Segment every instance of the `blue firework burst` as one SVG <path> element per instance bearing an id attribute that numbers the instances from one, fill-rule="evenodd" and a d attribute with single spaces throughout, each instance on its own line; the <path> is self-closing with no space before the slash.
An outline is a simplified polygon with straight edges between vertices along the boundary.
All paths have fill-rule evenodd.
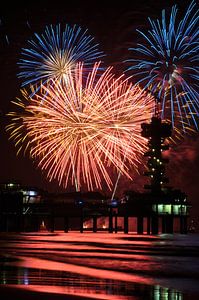
<path id="1" fill-rule="evenodd" d="M 22 56 L 18 64 L 21 70 L 18 75 L 18 77 L 23 79 L 22 87 L 29 84 L 33 85 L 41 82 L 44 83 L 52 79 L 61 81 L 67 79 L 67 73 L 72 71 L 77 62 L 84 62 L 85 68 L 89 71 L 94 62 L 105 55 L 100 51 L 98 49 L 98 44 L 95 43 L 93 37 L 87 34 L 87 31 L 76 25 L 72 26 L 66 25 L 63 31 L 60 24 L 56 25 L 57 26 L 46 26 L 44 33 L 40 35 L 36 33 L 35 34 L 33 39 L 28 41 L 28 47 L 22 49 Z"/>
<path id="2" fill-rule="evenodd" d="M 172 7 L 170 15 L 167 17 L 165 10 L 162 11 L 162 19 L 153 20 L 149 18 L 151 28 L 146 33 L 137 29 L 140 36 L 141 42 L 134 47 L 129 49 L 133 55 L 132 59 L 126 60 L 130 65 L 127 70 L 132 72 L 135 82 L 139 84 L 146 89 L 150 89 L 153 94 L 155 92 L 160 102 L 162 119 L 166 118 L 171 120 L 173 126 L 180 126 L 185 132 L 187 127 L 194 125 L 195 129 L 199 129 L 197 122 L 199 114 L 199 95 L 198 91 L 199 83 L 199 28 L 199 10 L 195 2 L 196 1 L 192 1 L 189 6 L 183 18 L 178 21 L 178 10 L 176 5 Z"/>

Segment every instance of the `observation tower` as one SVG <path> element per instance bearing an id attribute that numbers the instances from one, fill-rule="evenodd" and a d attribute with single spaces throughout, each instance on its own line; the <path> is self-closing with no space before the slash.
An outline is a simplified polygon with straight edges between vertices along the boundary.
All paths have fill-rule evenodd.
<path id="1" fill-rule="evenodd" d="M 159 113 L 158 107 L 159 103 L 159 99 L 155 99 L 156 101 L 155 112 L 150 123 L 143 123 L 141 126 L 142 130 L 141 135 L 148 139 L 148 151 L 144 155 L 148 157 L 147 165 L 148 169 L 143 175 L 150 177 L 150 184 L 146 184 L 143 188 L 150 190 L 147 194 L 150 200 L 152 212 L 150 225 L 152 233 L 157 234 L 159 231 L 159 220 L 161 220 L 161 233 L 173 233 L 174 219 L 177 215 L 180 222 L 180 233 L 187 233 L 188 204 L 186 195 L 179 190 L 175 190 L 170 186 L 166 185 L 170 180 L 165 176 L 166 170 L 166 165 L 169 161 L 163 154 L 165 150 L 169 150 L 169 142 L 165 140 L 172 136 L 172 124 L 167 120 L 162 120 Z"/>
<path id="2" fill-rule="evenodd" d="M 171 137 L 172 129 L 171 124 L 166 121 L 162 121 L 159 116 L 153 116 L 150 124 L 144 123 L 142 125 L 142 136 L 148 138 L 148 146 L 149 150 L 145 154 L 145 156 L 149 157 L 147 165 L 149 170 L 145 172 L 145 175 L 150 177 L 150 181 L 151 181 L 150 185 L 145 185 L 145 189 L 150 189 L 153 194 L 158 194 L 162 192 L 164 188 L 164 184 L 168 182 L 168 178 L 165 177 L 165 168 L 166 170 L 165 164 L 168 163 L 168 159 L 163 158 L 163 151 L 169 149 L 169 144 L 165 144 L 165 139 Z"/>

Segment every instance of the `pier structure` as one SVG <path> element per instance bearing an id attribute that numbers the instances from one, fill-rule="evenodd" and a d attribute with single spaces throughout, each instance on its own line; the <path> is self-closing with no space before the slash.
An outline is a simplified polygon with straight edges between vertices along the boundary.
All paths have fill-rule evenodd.
<path id="1" fill-rule="evenodd" d="M 168 179 L 165 175 L 167 159 L 163 155 L 164 151 L 169 149 L 169 144 L 165 142 L 171 135 L 171 125 L 166 121 L 162 121 L 158 114 L 151 118 L 151 123 L 142 123 L 142 136 L 148 139 L 148 150 L 145 154 L 148 159 L 147 166 L 148 168 L 144 175 L 149 176 L 149 184 L 145 186 L 146 192 L 142 193 L 137 193 L 133 191 L 125 191 L 122 199 L 111 199 L 97 192 L 80 193 L 80 192 L 56 194 L 46 193 L 35 188 L 21 186 L 17 183 L 6 183 L 0 184 L 0 231 L 32 231 L 47 230 L 53 232 L 56 230 L 62 230 L 65 232 L 72 230 L 78 230 L 82 233 L 89 230 L 94 232 L 103 231 L 110 233 L 124 232 L 125 233 L 134 232 L 138 234 L 149 234 L 170 233 L 179 232 L 183 234 L 187 233 L 187 221 L 189 214 L 190 205 L 187 200 L 186 194 L 167 185 Z"/>
<path id="2" fill-rule="evenodd" d="M 179 232 L 183 234 L 187 233 L 187 223 L 190 205 L 187 200 L 187 196 L 182 192 L 166 185 L 168 183 L 168 179 L 165 175 L 167 159 L 163 155 L 164 151 L 169 149 L 169 144 L 165 142 L 171 135 L 171 127 L 170 123 L 161 120 L 158 115 L 152 117 L 151 122 L 142 124 L 142 136 L 148 139 L 148 150 L 145 154 L 148 159 L 147 166 L 148 168 L 144 175 L 149 176 L 149 184 L 145 185 L 146 192 L 142 193 L 137 193 L 133 191 L 125 191 L 121 199 L 111 199 L 97 192 L 80 193 L 80 192 L 56 194 L 46 193 L 35 188 L 21 186 L 17 183 L 4 183 L 0 184 L 0 231 L 41 231 L 46 230 L 53 232 L 56 230 L 62 230 L 65 232 L 72 230 L 77 230 L 82 233 L 89 230 L 94 232 L 103 231 L 110 233 L 124 232 L 125 233 L 133 232 L 139 234 L 149 234 L 170 233 Z"/>
<path id="3" fill-rule="evenodd" d="M 115 233 L 120 232 L 127 233 L 131 232 L 139 234 L 148 234 L 171 233 L 178 232 L 183 234 L 187 233 L 187 220 L 189 213 L 189 204 L 184 193 L 178 190 L 170 190 L 170 193 L 155 196 L 151 193 L 136 193 L 132 191 L 127 191 L 121 199 L 114 199 L 110 200 L 99 193 L 69 193 L 55 194 L 41 193 L 35 190 L 26 188 L 24 193 L 22 187 L 16 187 L 12 186 L 1 189 L 0 196 L 0 231 L 11 232 L 21 232 L 44 231 L 52 232 L 59 230 L 66 232 L 76 230 L 82 233 L 88 231 L 96 232 L 101 231 L 109 233 Z"/>

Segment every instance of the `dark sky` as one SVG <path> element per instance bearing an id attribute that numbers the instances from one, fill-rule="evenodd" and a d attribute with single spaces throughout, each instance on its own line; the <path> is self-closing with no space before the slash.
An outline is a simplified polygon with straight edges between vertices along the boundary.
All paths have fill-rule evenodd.
<path id="1" fill-rule="evenodd" d="M 9 1 L 0 3 L 4 6 L 0 8 L 0 59 L 1 63 L 0 74 L 1 94 L 0 92 L 1 131 L 1 152 L 0 161 L 1 165 L 0 182 L 11 180 L 16 180 L 21 182 L 22 184 L 36 186 L 51 191 L 61 191 L 56 183 L 50 183 L 45 179 L 45 175 L 35 167 L 28 157 L 24 157 L 21 153 L 16 159 L 16 150 L 12 141 L 8 141 L 8 136 L 5 131 L 5 126 L 8 121 L 6 115 L 13 107 L 10 102 L 20 95 L 20 81 L 16 75 L 18 71 L 17 66 L 17 62 L 20 56 L 21 48 L 26 45 L 26 41 L 32 37 L 35 32 L 41 33 L 46 25 L 55 24 L 77 24 L 86 29 L 88 29 L 88 33 L 95 37 L 95 41 L 100 44 L 99 48 L 107 54 L 104 60 L 106 65 L 113 65 L 117 74 L 121 74 L 124 69 L 123 61 L 128 57 L 128 48 L 137 37 L 136 32 L 136 28 L 150 28 L 146 17 L 160 18 L 161 10 L 165 8 L 169 10 L 173 4 L 177 4 L 179 8 L 179 15 L 184 12 L 190 1 L 153 0 L 121 1 L 117 4 L 116 1 L 64 1 L 57 0 L 53 1 L 27 1 L 27 3 L 16 1 L 14 4 Z M 199 132 L 188 137 L 173 148 L 170 154 L 170 162 L 168 166 L 168 173 L 170 178 L 170 182 L 174 188 L 179 188 L 186 193 L 193 206 L 192 212 L 195 216 L 199 215 L 199 203 L 198 199 L 199 189 Z M 137 175 L 132 187 L 137 190 L 141 190 L 145 179 L 141 176 Z M 123 189 L 125 185 L 125 181 L 121 181 L 119 189 Z"/>

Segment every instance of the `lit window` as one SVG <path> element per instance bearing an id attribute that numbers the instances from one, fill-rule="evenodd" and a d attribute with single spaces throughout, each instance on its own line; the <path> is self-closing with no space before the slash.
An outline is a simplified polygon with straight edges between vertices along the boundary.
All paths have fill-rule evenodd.
<path id="1" fill-rule="evenodd" d="M 29 196 L 36 196 L 37 195 L 36 191 L 30 191 L 28 192 Z"/>

